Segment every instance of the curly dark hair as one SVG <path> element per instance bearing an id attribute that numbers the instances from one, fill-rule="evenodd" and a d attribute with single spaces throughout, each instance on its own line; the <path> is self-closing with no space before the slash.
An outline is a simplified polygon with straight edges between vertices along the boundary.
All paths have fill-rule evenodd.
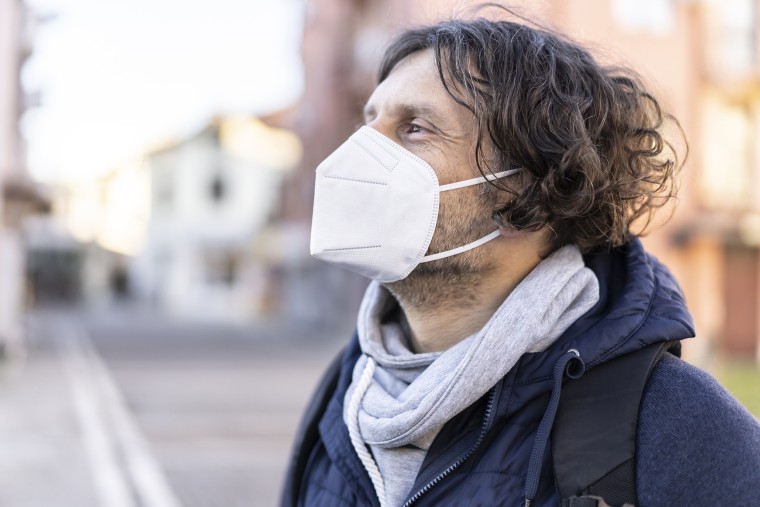
<path id="1" fill-rule="evenodd" d="M 553 31 L 512 22 L 478 19 L 449 21 L 404 32 L 387 49 L 378 75 L 381 83 L 401 60 L 420 50 L 432 49 L 441 82 L 454 100 L 474 113 L 478 123 L 475 152 L 481 174 L 517 167 L 526 168 L 514 189 L 496 180 L 491 184 L 512 196 L 494 210 L 493 218 L 500 226 L 532 231 L 547 226 L 552 230 L 551 249 L 573 243 L 585 252 L 598 247 L 614 248 L 627 242 L 634 221 L 640 235 L 648 228 L 654 212 L 676 195 L 675 173 L 682 167 L 675 146 L 663 134 L 664 125 L 673 122 L 685 142 L 682 129 L 675 118 L 664 112 L 656 98 L 646 90 L 639 76 L 627 68 L 601 66 L 584 47 Z M 484 157 L 484 138 L 487 134 L 494 152 Z"/>

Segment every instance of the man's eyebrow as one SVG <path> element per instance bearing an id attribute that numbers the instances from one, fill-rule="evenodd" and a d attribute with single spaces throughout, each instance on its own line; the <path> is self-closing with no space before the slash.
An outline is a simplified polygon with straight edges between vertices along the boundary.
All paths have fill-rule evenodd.
<path id="1" fill-rule="evenodd" d="M 392 104 L 389 108 L 393 115 L 397 117 L 407 118 L 420 116 L 422 117 L 426 117 L 433 121 L 440 122 L 444 120 L 437 108 L 431 105 L 427 104 L 397 103 L 399 104 Z M 368 104 L 363 109 L 364 119 L 372 117 L 376 114 L 374 105 Z"/>
<path id="2" fill-rule="evenodd" d="M 403 116 L 408 117 L 414 117 L 418 116 L 427 117 L 433 120 L 440 120 L 441 118 L 439 112 L 435 107 L 425 104 L 400 104 L 397 111 Z"/>

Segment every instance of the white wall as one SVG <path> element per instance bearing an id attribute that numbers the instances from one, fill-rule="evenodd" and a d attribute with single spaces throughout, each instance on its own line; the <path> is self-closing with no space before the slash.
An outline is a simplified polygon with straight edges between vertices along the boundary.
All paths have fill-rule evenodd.
<path id="1" fill-rule="evenodd" d="M 3 214 L 4 206 L 2 195 L 2 187 L 9 174 L 21 172 L 21 144 L 18 128 L 18 114 L 21 97 L 18 73 L 20 54 L 20 39 L 22 6 L 19 0 L 0 0 L 0 342 L 7 346 L 10 353 L 21 350 L 23 298 L 23 266 L 22 241 L 18 230 L 11 229 L 6 226 Z"/>
<path id="2" fill-rule="evenodd" d="M 133 271 L 142 296 L 154 301 L 162 308 L 177 316 L 204 319 L 244 321 L 254 317 L 257 275 L 251 249 L 254 237 L 263 226 L 279 194 L 282 172 L 233 156 L 219 148 L 212 129 L 177 146 L 151 156 L 149 161 L 152 178 L 151 216 L 146 247 L 136 261 Z M 208 256 L 214 252 L 229 253 L 238 256 L 237 275 L 234 284 L 212 283 L 208 278 Z M 224 195 L 218 202 L 212 198 L 211 185 L 218 170 L 224 181 Z"/>

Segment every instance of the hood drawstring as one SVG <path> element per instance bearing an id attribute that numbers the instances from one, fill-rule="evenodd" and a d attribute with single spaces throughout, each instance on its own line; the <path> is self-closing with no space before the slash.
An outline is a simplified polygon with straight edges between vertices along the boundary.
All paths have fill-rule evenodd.
<path id="1" fill-rule="evenodd" d="M 371 383 L 376 368 L 376 364 L 373 358 L 367 356 L 367 361 L 359 381 L 351 398 L 347 413 L 349 435 L 353 447 L 357 453 L 372 482 L 381 507 L 385 507 L 385 487 L 384 482 L 378 467 L 361 436 L 358 420 L 359 409 L 363 398 Z"/>
<path id="2" fill-rule="evenodd" d="M 528 471 L 525 487 L 525 507 L 530 507 L 535 497 L 537 490 L 546 446 L 549 439 L 559 403 L 563 379 L 565 375 L 572 379 L 580 378 L 585 370 L 585 365 L 577 350 L 571 349 L 562 356 L 555 364 L 553 375 L 553 384 L 549 403 L 539 425 L 529 460 Z"/>

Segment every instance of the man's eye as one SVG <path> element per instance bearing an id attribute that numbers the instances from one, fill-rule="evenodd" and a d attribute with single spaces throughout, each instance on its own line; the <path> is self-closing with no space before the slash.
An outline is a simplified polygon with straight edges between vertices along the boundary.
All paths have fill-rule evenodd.
<path id="1" fill-rule="evenodd" d="M 425 129 L 421 126 L 413 123 L 409 123 L 407 129 L 407 133 L 413 134 L 416 133 L 421 133 L 425 131 Z"/>

